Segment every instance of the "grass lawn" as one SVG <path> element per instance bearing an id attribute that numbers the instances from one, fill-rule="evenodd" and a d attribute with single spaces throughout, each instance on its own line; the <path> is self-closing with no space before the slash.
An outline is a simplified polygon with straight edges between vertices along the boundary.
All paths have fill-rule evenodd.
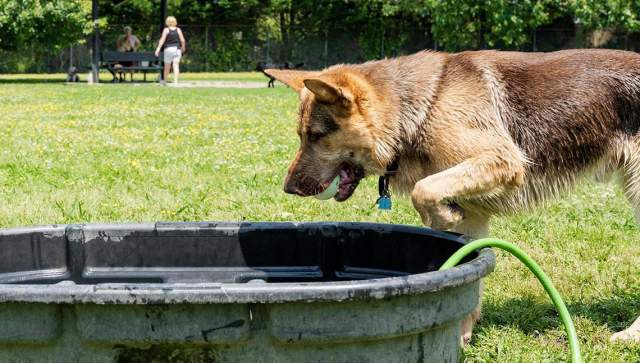
<path id="1" fill-rule="evenodd" d="M 244 72 L 222 73 L 217 72 L 201 73 L 192 73 L 186 72 L 181 74 L 181 79 L 191 81 L 195 80 L 208 81 L 236 81 L 259 82 L 265 82 L 265 87 L 268 80 L 266 76 L 259 72 Z M 52 73 L 48 74 L 0 74 L 0 84 L 5 83 L 35 83 L 64 82 L 66 79 L 66 73 Z M 99 75 L 101 82 L 110 82 L 112 78 L 111 74 L 107 70 L 102 70 Z M 81 82 L 86 82 L 87 78 L 87 72 L 79 72 Z M 142 74 L 135 73 L 134 76 L 134 81 L 141 81 L 144 79 Z M 147 80 L 156 80 L 156 74 L 148 73 Z M 129 74 L 126 79 L 129 80 Z"/>
<path id="2" fill-rule="evenodd" d="M 396 200 L 392 212 L 380 212 L 372 207 L 377 195 L 375 179 L 366 180 L 353 197 L 345 203 L 325 202 L 286 195 L 282 191 L 282 179 L 298 144 L 295 132 L 296 95 L 284 87 L 257 89 L 166 88 L 151 84 L 135 87 L 128 85 L 107 85 L 98 87 L 39 82 L 2 82 L 8 79 L 33 79 L 38 77 L 0 76 L 0 226 L 92 222 L 233 220 L 306 221 L 331 220 L 420 224 L 408 200 Z M 610 344 L 609 335 L 631 323 L 640 313 L 640 229 L 635 225 L 631 209 L 616 185 L 585 183 L 576 193 L 535 212 L 492 220 L 492 235 L 513 241 L 533 256 L 553 279 L 574 317 L 586 362 L 640 362 L 640 344 Z M 497 269 L 486 281 L 483 319 L 464 354 L 468 361 L 530 362 L 567 360 L 568 354 L 564 333 L 552 305 L 532 275 L 513 258 L 499 252 Z M 223 75 L 209 74 L 210 79 L 263 79 L 260 74 Z"/>

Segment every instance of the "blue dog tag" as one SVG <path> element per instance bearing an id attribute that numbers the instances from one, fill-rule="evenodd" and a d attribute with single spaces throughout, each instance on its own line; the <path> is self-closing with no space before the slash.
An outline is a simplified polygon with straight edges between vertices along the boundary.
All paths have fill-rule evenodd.
<path id="1" fill-rule="evenodd" d="M 389 196 L 381 196 L 378 200 L 378 208 L 381 210 L 390 210 L 392 206 L 392 204 L 391 200 Z"/>
<path id="2" fill-rule="evenodd" d="M 376 201 L 377 206 L 381 210 L 390 210 L 392 207 L 392 203 L 389 190 L 389 177 L 394 173 L 388 170 L 384 175 L 379 177 L 378 184 L 379 197 Z M 397 169 L 397 165 L 393 169 Z M 398 164 L 395 161 L 394 164 Z"/>

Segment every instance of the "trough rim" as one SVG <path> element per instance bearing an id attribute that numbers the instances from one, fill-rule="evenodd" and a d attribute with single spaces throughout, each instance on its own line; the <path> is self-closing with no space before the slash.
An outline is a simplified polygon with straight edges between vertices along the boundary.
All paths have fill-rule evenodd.
<path id="1" fill-rule="evenodd" d="M 495 255 L 491 249 L 482 249 L 475 259 L 444 271 L 434 271 L 404 276 L 362 280 L 319 282 L 271 283 L 108 283 L 82 285 L 66 281 L 55 284 L 0 284 L 0 303 L 90 304 L 223 304 L 242 303 L 329 302 L 387 299 L 391 297 L 432 293 L 472 284 L 491 273 L 495 267 Z M 155 223 L 82 224 L 21 227 L 0 230 L 0 235 L 37 230 L 63 229 L 65 233 L 74 228 L 89 228 L 94 230 L 103 228 L 162 227 L 200 228 L 204 226 L 233 226 L 245 228 L 298 228 L 308 226 L 363 228 L 383 228 L 422 235 L 430 235 L 465 244 L 473 240 L 466 236 L 433 230 L 429 228 L 405 225 L 361 222 L 159 222 Z"/>

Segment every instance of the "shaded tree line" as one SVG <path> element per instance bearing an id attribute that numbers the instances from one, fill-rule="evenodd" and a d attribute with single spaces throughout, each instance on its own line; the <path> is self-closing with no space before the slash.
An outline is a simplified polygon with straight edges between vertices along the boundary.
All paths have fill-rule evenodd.
<path id="1" fill-rule="evenodd" d="M 305 57 L 324 58 L 325 64 L 340 61 L 358 61 L 400 54 L 430 46 L 449 51 L 489 48 L 510 49 L 531 49 L 534 30 L 549 27 L 574 28 L 580 41 L 575 46 L 606 46 L 614 33 L 634 34 L 640 31 L 640 1 L 632 0 L 350 0 L 168 0 L 169 13 L 176 16 L 182 25 L 207 25 L 204 36 L 193 27 L 191 49 L 201 63 L 209 65 L 212 70 L 248 69 L 254 60 L 298 60 Z M 20 66 L 20 56 L 33 60 L 38 52 L 55 53 L 86 41 L 93 28 L 90 0 L 0 0 L 0 50 L 6 62 L 13 60 L 12 64 L 0 64 L 0 70 L 32 70 L 26 65 Z M 116 25 L 146 25 L 147 39 L 153 39 L 160 30 L 159 0 L 102 0 L 98 28 L 106 35 L 113 33 Z"/>

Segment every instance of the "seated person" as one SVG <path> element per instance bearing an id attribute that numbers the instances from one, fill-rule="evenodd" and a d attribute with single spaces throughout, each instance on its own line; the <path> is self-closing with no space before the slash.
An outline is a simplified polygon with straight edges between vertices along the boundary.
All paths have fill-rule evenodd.
<path id="1" fill-rule="evenodd" d="M 116 47 L 119 52 L 136 52 L 140 48 L 141 44 L 140 40 L 136 36 L 132 34 L 132 28 L 128 26 L 124 26 L 124 34 L 119 36 L 116 41 Z M 124 67 L 132 66 L 136 65 L 136 62 L 121 62 L 120 64 Z M 120 80 L 123 81 L 122 77 L 124 73 L 120 72 Z M 130 72 L 131 77 L 131 81 L 133 81 L 133 71 Z"/>

